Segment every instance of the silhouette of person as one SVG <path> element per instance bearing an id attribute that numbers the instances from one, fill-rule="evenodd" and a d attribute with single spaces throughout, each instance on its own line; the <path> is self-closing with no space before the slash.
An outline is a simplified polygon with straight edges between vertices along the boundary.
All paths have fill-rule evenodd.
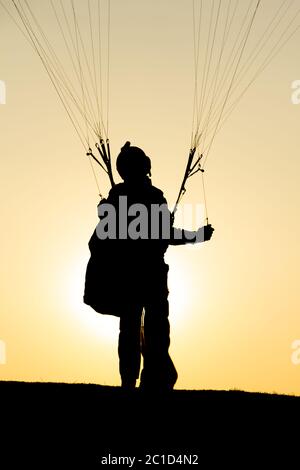
<path id="1" fill-rule="evenodd" d="M 143 355 L 143 369 L 141 373 L 140 388 L 147 390 L 172 390 L 177 379 L 177 372 L 169 354 L 170 334 L 168 292 L 167 280 L 169 267 L 164 260 L 164 255 L 169 245 L 179 245 L 209 240 L 214 230 L 210 224 L 194 232 L 173 228 L 172 218 L 162 191 L 152 185 L 151 178 L 151 160 L 140 148 L 132 146 L 127 141 L 117 158 L 117 170 L 124 182 L 112 187 L 106 200 L 98 206 L 114 207 L 116 226 L 99 252 L 99 240 L 94 232 L 89 244 L 92 255 L 87 270 L 85 296 L 85 302 L 102 313 L 110 313 L 120 316 L 120 327 L 118 349 L 119 365 L 122 387 L 129 389 L 134 389 L 140 373 L 141 359 L 141 351 Z M 153 208 L 162 208 L 158 218 L 154 216 Z M 105 276 L 98 271 L 101 265 L 107 267 Z M 103 228 L 104 220 L 103 215 L 105 209 L 99 217 Z M 141 323 L 143 313 L 143 336 L 141 342 Z M 96 304 L 102 293 L 101 306 Z M 125 208 L 124 201 L 129 212 L 124 214 Z M 124 234 L 124 222 L 127 228 Z M 94 279 L 98 279 L 96 287 Z M 96 300 L 91 300 L 92 294 Z"/>

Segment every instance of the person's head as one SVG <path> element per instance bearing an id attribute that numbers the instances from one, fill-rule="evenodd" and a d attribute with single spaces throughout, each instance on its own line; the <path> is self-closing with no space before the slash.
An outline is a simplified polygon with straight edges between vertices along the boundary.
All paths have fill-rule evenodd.
<path id="1" fill-rule="evenodd" d="M 149 157 L 145 154 L 143 150 L 138 147 L 131 146 L 130 142 L 126 142 L 117 158 L 116 166 L 117 170 L 121 177 L 125 181 L 139 181 L 144 180 L 147 176 L 151 176 L 151 162 Z"/>

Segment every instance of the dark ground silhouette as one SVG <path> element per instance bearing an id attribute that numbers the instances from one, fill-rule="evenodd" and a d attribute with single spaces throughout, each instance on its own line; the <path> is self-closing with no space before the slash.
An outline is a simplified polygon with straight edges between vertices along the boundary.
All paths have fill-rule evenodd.
<path id="1" fill-rule="evenodd" d="M 46 461 L 53 468 L 71 468 L 71 464 L 80 464 L 80 468 L 100 468 L 103 456 L 133 456 L 143 460 L 147 454 L 171 455 L 198 455 L 198 468 L 215 468 L 214 464 L 225 465 L 230 464 L 230 468 L 272 468 L 270 464 L 284 459 L 285 465 L 278 468 L 288 468 L 287 463 L 297 455 L 299 446 L 300 397 L 296 397 L 231 391 L 175 391 L 159 395 L 148 395 L 138 390 L 126 391 L 118 387 L 81 384 L 0 382 L 1 410 L 1 469 L 12 468 L 18 463 L 32 469 L 34 464 L 41 468 L 46 468 Z M 142 468 L 144 464 L 137 461 L 132 468 Z M 2 465 L 6 456 L 10 464 Z"/>

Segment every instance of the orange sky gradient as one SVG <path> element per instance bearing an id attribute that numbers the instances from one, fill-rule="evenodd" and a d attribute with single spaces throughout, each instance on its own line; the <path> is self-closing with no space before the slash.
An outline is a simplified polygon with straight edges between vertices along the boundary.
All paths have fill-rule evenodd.
<path id="1" fill-rule="evenodd" d="M 198 247 L 170 247 L 166 257 L 170 265 L 171 353 L 179 374 L 176 389 L 240 389 L 252 391 L 287 393 L 300 395 L 300 366 L 291 361 L 293 340 L 300 339 L 300 299 L 299 292 L 300 240 L 299 141 L 300 105 L 292 104 L 292 82 L 300 78 L 299 47 L 299 31 L 251 87 L 215 140 L 206 168 L 206 178 L 209 220 L 216 229 L 212 240 Z M 117 348 L 118 320 L 97 314 L 82 303 L 85 268 L 89 256 L 88 241 L 97 223 L 98 194 L 85 154 L 38 58 L 0 6 L 0 79 L 6 83 L 6 104 L 0 105 L 1 205 L 0 338 L 6 345 L 6 364 L 0 364 L 0 380 L 87 382 L 111 385 L 119 385 Z M 152 183 L 162 189 L 171 207 L 177 196 L 190 144 L 193 96 L 192 3 L 181 1 L 111 0 L 110 140 L 114 159 L 127 139 L 144 150 L 152 159 Z M 195 176 L 189 185 L 184 201 L 188 203 L 204 202 L 200 177 Z M 110 185 L 99 171 L 101 190 L 105 195 Z M 277 1 L 265 1 L 265 14 L 276 5 Z"/>

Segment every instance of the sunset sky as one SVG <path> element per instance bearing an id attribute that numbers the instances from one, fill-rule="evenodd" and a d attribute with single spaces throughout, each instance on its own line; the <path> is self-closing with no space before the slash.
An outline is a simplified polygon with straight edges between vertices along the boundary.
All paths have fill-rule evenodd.
<path id="1" fill-rule="evenodd" d="M 170 269 L 169 285 L 170 291 L 171 351 L 179 376 L 176 389 L 240 389 L 254 391 L 300 394 L 300 366 L 292 362 L 292 343 L 300 337 L 300 221 L 299 158 L 300 104 L 292 104 L 292 82 L 300 79 L 299 30 L 250 88 L 216 137 L 206 167 L 206 185 L 209 222 L 216 228 L 212 240 L 197 247 L 170 247 L 166 256 Z M 98 191 L 84 150 L 37 56 L 0 5 L 0 79 L 6 84 L 6 104 L 0 104 L 1 205 L 0 338 L 6 345 L 6 364 L 0 364 L 0 380 L 87 382 L 119 386 L 117 347 L 118 319 L 98 315 L 82 302 L 85 268 L 89 257 L 88 242 L 97 222 Z M 163 190 L 171 208 L 177 196 L 190 145 L 194 86 L 192 1 L 179 0 L 111 0 L 111 43 L 109 135 L 114 159 L 127 139 L 144 150 L 152 159 L 152 183 Z M 201 179 L 197 174 L 189 184 L 184 202 L 194 204 L 203 202 Z M 281 0 L 266 0 L 257 25 L 263 29 L 264 23 Z M 97 170 L 103 195 L 110 189 L 105 176 Z M 48 1 L 38 2 L 44 16 Z"/>

